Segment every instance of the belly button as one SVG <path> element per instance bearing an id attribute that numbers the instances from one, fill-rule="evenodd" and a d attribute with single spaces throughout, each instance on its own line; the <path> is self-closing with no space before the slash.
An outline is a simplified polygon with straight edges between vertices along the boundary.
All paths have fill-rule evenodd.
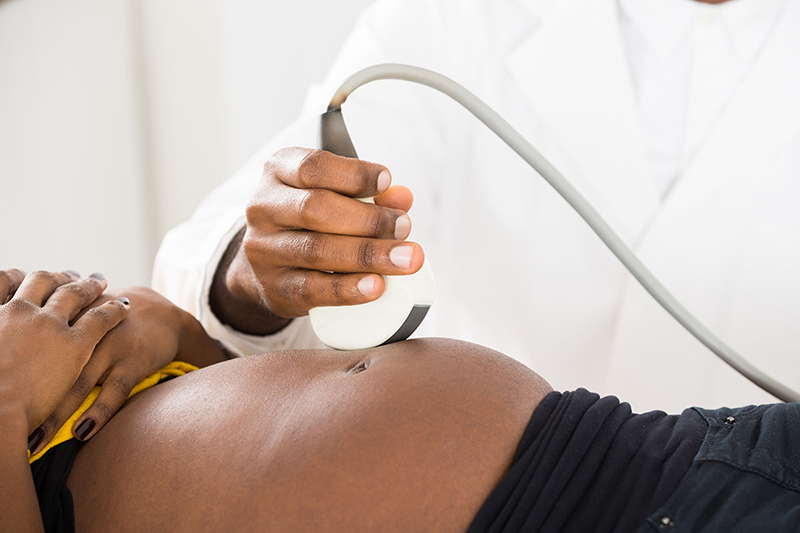
<path id="1" fill-rule="evenodd" d="M 349 373 L 356 374 L 365 371 L 370 365 L 371 361 L 367 359 L 368 360 L 363 360 L 358 363 L 348 371 Z"/>

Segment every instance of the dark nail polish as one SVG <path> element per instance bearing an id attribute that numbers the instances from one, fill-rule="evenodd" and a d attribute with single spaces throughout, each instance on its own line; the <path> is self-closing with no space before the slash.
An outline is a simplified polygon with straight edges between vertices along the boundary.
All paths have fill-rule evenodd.
<path id="1" fill-rule="evenodd" d="M 29 437 L 28 442 L 28 450 L 32 451 L 36 449 L 39 445 L 44 437 L 45 433 L 44 429 L 42 427 L 38 427 Z"/>
<path id="2" fill-rule="evenodd" d="M 81 278 L 81 274 L 76 271 L 72 270 L 67 270 L 66 273 L 67 273 L 75 277 Z"/>
<path id="3" fill-rule="evenodd" d="M 126 297 L 121 297 L 116 300 L 120 302 L 124 305 L 127 306 L 131 305 L 130 304 L 130 300 Z"/>
<path id="4" fill-rule="evenodd" d="M 90 277 L 101 281 L 106 279 L 105 278 L 104 275 L 98 272 L 91 274 Z"/>
<path id="5" fill-rule="evenodd" d="M 79 440 L 84 441 L 94 428 L 96 424 L 94 420 L 89 417 L 82 422 L 75 428 L 75 433 Z"/>

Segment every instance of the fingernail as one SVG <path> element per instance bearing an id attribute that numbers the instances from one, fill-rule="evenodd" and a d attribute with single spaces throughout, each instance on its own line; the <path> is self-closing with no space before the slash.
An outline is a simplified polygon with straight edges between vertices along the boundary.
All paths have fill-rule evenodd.
<path id="1" fill-rule="evenodd" d="M 383 170 L 379 175 L 377 183 L 377 191 L 380 193 L 384 192 L 388 189 L 391 182 L 391 175 L 387 170 Z"/>
<path id="2" fill-rule="evenodd" d="M 77 271 L 73 270 L 68 270 L 65 272 L 75 277 L 79 278 L 82 276 Z"/>
<path id="3" fill-rule="evenodd" d="M 409 235 L 411 226 L 410 218 L 406 215 L 402 215 L 396 219 L 395 235 L 395 239 L 405 239 Z"/>
<path id="4" fill-rule="evenodd" d="M 84 441 L 94 428 L 96 424 L 94 420 L 90 418 L 87 418 L 78 425 L 75 429 L 75 433 L 78 439 Z"/>
<path id="5" fill-rule="evenodd" d="M 39 446 L 45 434 L 43 427 L 39 427 L 29 436 L 28 443 L 28 450 L 33 451 Z"/>
<path id="6" fill-rule="evenodd" d="M 96 279 L 101 281 L 106 279 L 102 273 L 97 272 L 92 274 L 89 277 Z"/>
<path id="7" fill-rule="evenodd" d="M 390 255 L 390 259 L 393 264 L 400 268 L 405 269 L 409 268 L 413 252 L 413 246 L 398 246 L 391 250 Z"/>
<path id="8" fill-rule="evenodd" d="M 363 278 L 359 281 L 357 286 L 359 291 L 364 295 L 369 297 L 373 295 L 375 291 L 375 281 L 376 281 L 374 276 L 368 276 Z"/>
<path id="9" fill-rule="evenodd" d="M 124 305 L 127 306 L 131 305 L 130 304 L 130 300 L 126 297 L 121 297 L 116 300 L 120 302 Z"/>

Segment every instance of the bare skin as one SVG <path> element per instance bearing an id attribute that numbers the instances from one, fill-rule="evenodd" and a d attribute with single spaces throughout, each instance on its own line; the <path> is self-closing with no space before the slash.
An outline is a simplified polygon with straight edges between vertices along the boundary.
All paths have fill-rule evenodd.
<path id="1" fill-rule="evenodd" d="M 515 450 L 534 408 L 551 389 L 541 377 L 517 362 L 486 348 L 453 340 L 426 339 L 357 352 L 309 351 L 278 352 L 222 363 L 163 384 L 134 397 L 79 453 L 67 482 L 75 502 L 76 527 L 80 531 L 153 531 L 168 524 L 171 531 L 225 530 L 302 531 L 463 531 L 509 467 Z"/>

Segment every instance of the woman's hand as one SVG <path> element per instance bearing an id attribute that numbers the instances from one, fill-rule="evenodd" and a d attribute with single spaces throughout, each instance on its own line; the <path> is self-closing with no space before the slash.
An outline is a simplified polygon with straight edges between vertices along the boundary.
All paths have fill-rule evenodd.
<path id="1" fill-rule="evenodd" d="M 42 425 L 44 433 L 43 444 L 47 442 L 81 404 L 95 385 L 102 384 L 101 391 L 92 405 L 75 423 L 72 433 L 80 440 L 88 440 L 120 409 L 137 383 L 175 359 L 187 362 L 196 366 L 205 366 L 227 359 L 219 347 L 207 334 L 195 318 L 152 290 L 141 287 L 131 287 L 108 291 L 94 303 L 87 314 L 124 295 L 130 300 L 132 309 L 126 320 L 102 339 L 84 368 L 63 400 Z"/>
<path id="2" fill-rule="evenodd" d="M 96 346 L 106 334 L 120 323 L 128 313 L 129 305 L 117 300 L 110 300 L 78 317 L 82 310 L 101 295 L 108 283 L 98 274 L 82 279 L 71 273 L 34 272 L 26 276 L 18 270 L 0 271 L 0 382 L 0 403 L 3 417 L 13 417 L 31 433 L 61 402 L 88 362 Z"/>

